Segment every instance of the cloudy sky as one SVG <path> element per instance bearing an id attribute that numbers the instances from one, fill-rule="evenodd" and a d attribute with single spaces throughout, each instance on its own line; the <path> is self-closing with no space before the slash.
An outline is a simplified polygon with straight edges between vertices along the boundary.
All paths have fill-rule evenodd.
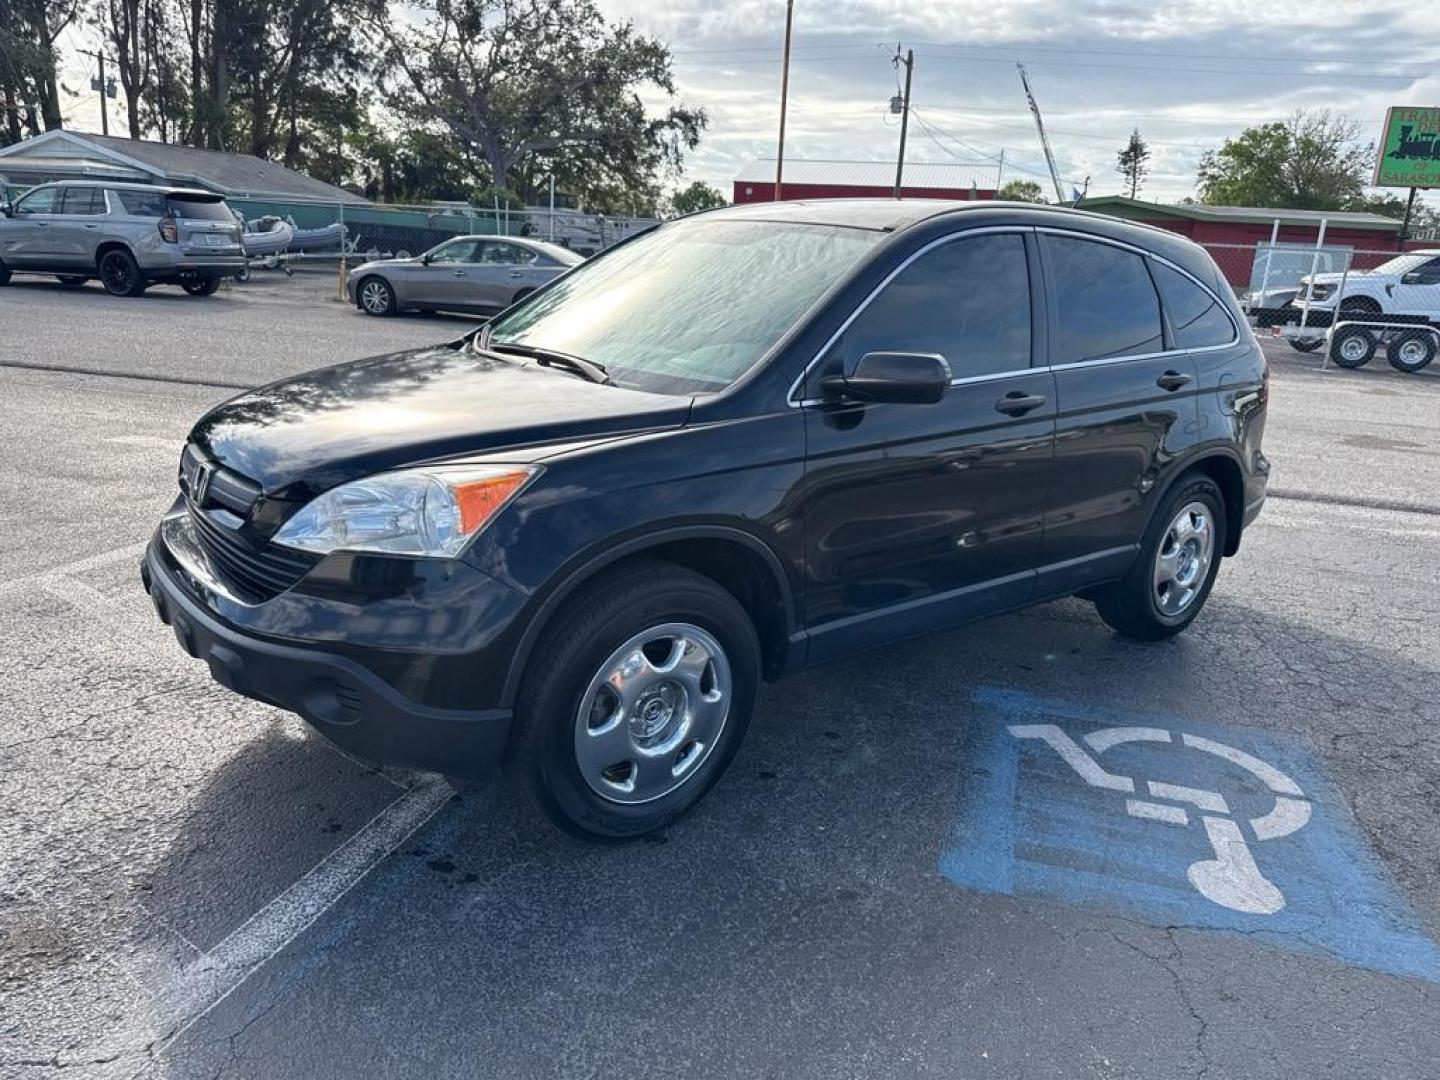
<path id="1" fill-rule="evenodd" d="M 1389 104 L 1440 106 L 1440 0 L 883 0 L 796 0 L 786 157 L 894 160 L 900 128 L 885 108 L 898 83 L 891 59 L 897 43 L 916 50 L 916 65 L 908 161 L 992 160 L 1004 152 L 1006 178 L 1049 179 L 1014 64 L 1026 63 L 1066 187 L 1089 185 L 1093 195 L 1119 191 L 1114 154 L 1137 126 L 1154 152 L 1144 196 L 1166 202 L 1193 193 L 1198 156 L 1248 125 L 1283 118 L 1299 107 L 1328 108 L 1359 120 L 1368 138 L 1377 136 Z M 785 0 L 598 0 L 610 18 L 633 20 L 639 28 L 670 43 L 682 100 L 706 108 L 711 124 L 686 173 L 730 192 L 732 179 L 748 160 L 774 157 Z M 92 95 L 67 106 L 71 126 L 97 131 L 100 119 Z M 66 75 L 73 86 L 87 86 L 84 59 Z M 1440 191 L 1425 198 L 1440 208 Z"/>
<path id="2" fill-rule="evenodd" d="M 1436 0 L 1067 0 L 796 0 L 786 157 L 894 160 L 899 120 L 885 111 L 897 79 L 890 60 L 897 42 L 916 51 L 909 161 L 976 160 L 1005 154 L 1006 176 L 1045 180 L 1045 166 L 1014 63 L 1024 61 L 1042 110 L 1063 181 L 1101 194 L 1119 191 L 1114 154 L 1137 126 L 1154 152 L 1144 196 L 1173 201 L 1193 192 L 1198 156 L 1248 125 L 1284 117 L 1299 107 L 1333 109 L 1361 122 L 1368 138 L 1377 137 L 1388 104 L 1440 105 L 1440 17 Z M 599 0 L 605 11 L 671 43 L 682 100 L 708 109 L 711 127 L 686 171 L 730 191 L 733 177 L 748 160 L 775 155 L 784 0 Z"/>

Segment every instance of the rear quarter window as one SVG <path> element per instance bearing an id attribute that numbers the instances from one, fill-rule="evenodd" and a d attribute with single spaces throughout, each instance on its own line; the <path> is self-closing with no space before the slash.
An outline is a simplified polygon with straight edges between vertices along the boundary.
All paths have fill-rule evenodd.
<path id="1" fill-rule="evenodd" d="M 166 199 L 163 192 L 131 191 L 122 190 L 115 193 L 124 209 L 129 214 L 136 216 L 160 218 L 166 215 Z"/>
<path id="2" fill-rule="evenodd" d="M 1152 260 L 1150 266 L 1168 317 L 1175 347 L 1182 349 L 1227 345 L 1234 340 L 1236 333 L 1230 317 L 1215 297 L 1178 271 Z"/>

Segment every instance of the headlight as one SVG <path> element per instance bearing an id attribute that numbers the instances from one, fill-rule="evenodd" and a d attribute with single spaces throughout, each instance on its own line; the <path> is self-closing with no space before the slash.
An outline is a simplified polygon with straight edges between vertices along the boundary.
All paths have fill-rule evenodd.
<path id="1" fill-rule="evenodd" d="M 274 543 L 323 555 L 337 550 L 366 551 L 452 559 L 539 471 L 539 467 L 500 465 L 426 467 L 387 473 L 341 485 L 317 497 L 290 518 L 274 536 Z"/>

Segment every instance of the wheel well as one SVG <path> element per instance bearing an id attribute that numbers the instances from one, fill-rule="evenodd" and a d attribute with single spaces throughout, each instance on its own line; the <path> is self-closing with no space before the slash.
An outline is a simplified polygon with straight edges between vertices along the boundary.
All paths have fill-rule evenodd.
<path id="1" fill-rule="evenodd" d="M 512 680 L 522 674 L 529 661 L 529 649 L 539 639 L 556 614 L 625 564 L 637 561 L 664 561 L 707 576 L 733 595 L 751 618 L 761 645 L 762 671 L 766 678 L 776 678 L 786 667 L 789 628 L 788 587 L 770 561 L 743 541 L 701 536 L 665 541 L 628 552 L 619 558 L 585 570 L 579 580 L 565 581 L 561 598 L 543 616 L 544 622 L 526 633 L 527 642 L 512 672 Z M 507 681 L 507 687 L 518 687 L 518 682 Z"/>
<path id="2" fill-rule="evenodd" d="M 1227 529 L 1224 550 L 1226 556 L 1234 555 L 1238 549 L 1243 526 L 1244 504 L 1244 482 L 1240 466 L 1230 457 L 1216 454 L 1202 459 L 1194 464 L 1186 472 L 1198 472 L 1210 477 L 1220 488 L 1224 502 Z"/>
<path id="3" fill-rule="evenodd" d="M 1382 308 L 1379 302 L 1372 297 L 1364 296 L 1346 297 L 1340 304 L 1340 310 L 1343 312 L 1348 310 L 1353 311 L 1380 312 Z"/>
<path id="4" fill-rule="evenodd" d="M 133 259 L 133 253 L 127 245 L 121 242 L 115 241 L 108 241 L 101 244 L 96 251 L 96 265 L 98 270 L 99 264 L 106 254 L 112 251 L 122 251 L 130 255 Z"/>

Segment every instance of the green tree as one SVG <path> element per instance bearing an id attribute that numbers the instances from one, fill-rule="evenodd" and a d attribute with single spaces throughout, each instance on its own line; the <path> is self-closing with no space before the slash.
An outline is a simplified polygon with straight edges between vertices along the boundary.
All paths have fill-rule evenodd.
<path id="1" fill-rule="evenodd" d="M 79 0 L 0 0 L 0 105 L 5 111 L 5 142 L 17 141 L 22 137 L 64 127 L 57 69 L 59 37 L 75 20 L 79 13 Z"/>
<path id="2" fill-rule="evenodd" d="M 1150 149 L 1140 135 L 1138 128 L 1134 128 L 1126 145 L 1117 154 L 1117 171 L 1125 181 L 1129 198 L 1135 199 L 1149 170 Z"/>
<path id="3" fill-rule="evenodd" d="M 532 197 L 553 176 L 560 187 L 583 197 L 616 190 L 633 192 L 636 200 L 654 203 L 661 176 L 678 172 L 684 152 L 696 146 L 707 120 L 703 111 L 678 104 L 669 50 L 661 41 L 638 34 L 630 23 L 607 24 L 594 0 L 420 0 L 399 19 L 385 11 L 370 20 L 390 76 L 387 103 L 403 119 L 422 129 L 446 132 L 487 165 L 493 185 Z M 663 115 L 651 116 L 640 96 L 658 91 L 670 102 Z"/>
<path id="4" fill-rule="evenodd" d="M 721 207 L 727 205 L 727 200 L 720 190 L 700 180 L 695 180 L 685 188 L 675 191 L 669 198 L 667 208 L 667 216 L 678 216 Z"/>
<path id="5" fill-rule="evenodd" d="M 1042 204 L 1046 202 L 1041 185 L 1034 180 L 1022 179 L 1012 179 L 1000 187 L 997 192 L 997 198 L 1003 200 Z"/>
<path id="6" fill-rule="evenodd" d="M 1360 199 L 1374 163 L 1374 145 L 1359 143 L 1359 126 L 1352 121 L 1325 111 L 1311 112 L 1299 110 L 1289 120 L 1247 128 L 1241 135 L 1202 157 L 1198 173 L 1200 199 L 1204 204 L 1306 209 L 1343 209 Z"/>

